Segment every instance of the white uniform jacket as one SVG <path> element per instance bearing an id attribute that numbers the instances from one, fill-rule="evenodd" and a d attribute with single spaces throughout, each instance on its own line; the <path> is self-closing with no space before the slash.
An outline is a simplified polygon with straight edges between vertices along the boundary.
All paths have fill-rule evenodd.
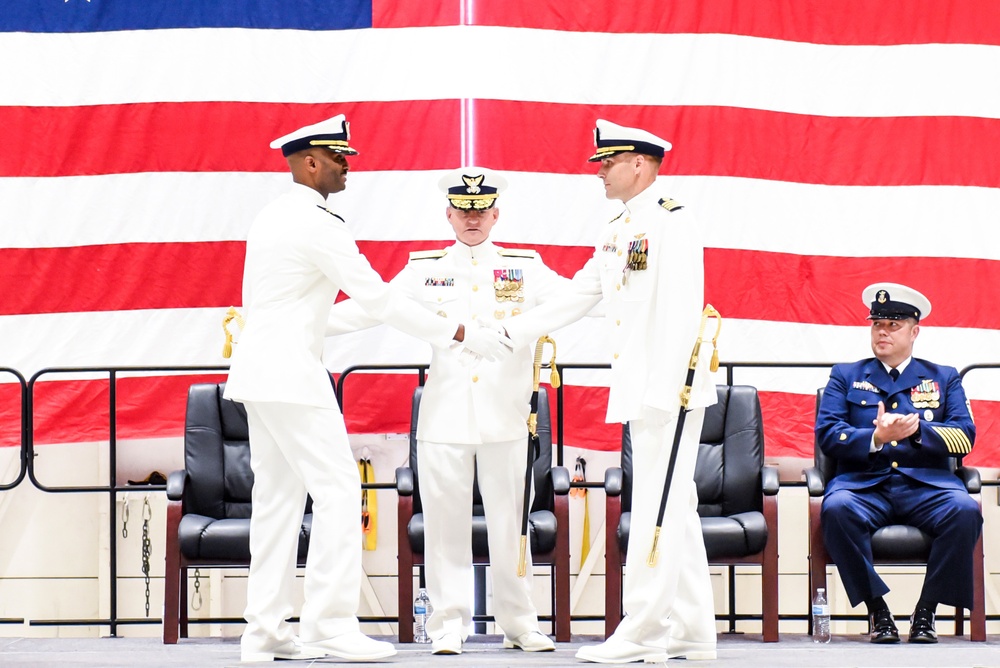
<path id="1" fill-rule="evenodd" d="M 571 281 L 574 293 L 507 325 L 508 333 L 516 345 L 571 322 L 585 314 L 603 294 L 611 338 L 611 374 L 607 422 L 626 422 L 633 419 L 676 418 L 691 353 L 697 339 L 704 302 L 704 252 L 700 231 L 693 215 L 671 200 L 659 197 L 655 184 L 625 203 L 625 210 L 606 226 L 592 257 Z M 711 346 L 703 346 L 688 408 L 705 407 L 716 403 L 716 391 L 708 367 L 711 355 Z M 629 268 L 630 255 L 639 267 Z"/>
<path id="2" fill-rule="evenodd" d="M 391 282 L 431 312 L 466 322 L 478 319 L 506 326 L 537 305 L 554 299 L 565 291 L 570 281 L 547 267 L 535 251 L 501 248 L 487 241 L 474 247 L 458 242 L 443 250 L 412 253 L 410 261 Z M 471 364 L 446 345 L 433 345 L 430 373 L 422 399 L 417 431 L 418 440 L 444 443 L 477 444 L 516 440 L 527 436 L 526 422 L 532 385 L 532 361 L 534 344 L 534 340 L 516 348 L 512 356 L 502 361 Z M 331 311 L 328 336 L 370 327 L 381 322 L 378 317 L 363 310 L 364 304 L 338 303 Z"/>
<path id="3" fill-rule="evenodd" d="M 268 204 L 256 217 L 248 233 L 243 282 L 243 304 L 246 323 L 234 348 L 225 397 L 239 401 L 272 401 L 332 408 L 338 407 L 330 377 L 321 360 L 328 312 L 341 289 L 379 318 L 422 339 L 444 345 L 454 336 L 458 322 L 432 317 L 384 283 L 359 250 L 343 219 L 327 210 L 325 199 L 316 190 L 295 183 L 290 191 Z"/>

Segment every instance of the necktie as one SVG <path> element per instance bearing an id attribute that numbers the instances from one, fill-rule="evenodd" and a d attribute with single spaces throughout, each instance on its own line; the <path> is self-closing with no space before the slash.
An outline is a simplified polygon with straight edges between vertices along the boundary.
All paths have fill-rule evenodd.
<path id="1" fill-rule="evenodd" d="M 889 374 L 893 381 L 894 381 L 898 380 L 900 373 L 898 369 L 894 368 L 889 371 Z"/>

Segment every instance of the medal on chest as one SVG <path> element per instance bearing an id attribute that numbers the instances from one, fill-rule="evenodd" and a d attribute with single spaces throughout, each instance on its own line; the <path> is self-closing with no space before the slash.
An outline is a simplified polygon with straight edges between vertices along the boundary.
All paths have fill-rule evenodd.
<path id="1" fill-rule="evenodd" d="M 524 282 L 522 269 L 494 269 L 494 286 L 496 301 L 501 302 L 524 302 Z"/>
<path id="2" fill-rule="evenodd" d="M 940 387 L 938 382 L 931 380 L 924 380 L 919 384 L 911 389 L 911 402 L 915 408 L 940 408 Z"/>
<path id="3" fill-rule="evenodd" d="M 638 234 L 636 238 L 629 242 L 628 248 L 627 259 L 623 270 L 622 283 L 626 285 L 631 271 L 641 271 L 647 269 L 649 250 L 649 240 L 645 238 L 645 234 Z"/>

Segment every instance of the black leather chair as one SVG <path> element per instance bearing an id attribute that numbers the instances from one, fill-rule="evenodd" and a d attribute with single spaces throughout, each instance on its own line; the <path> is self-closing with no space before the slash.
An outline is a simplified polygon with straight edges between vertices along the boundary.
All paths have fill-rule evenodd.
<path id="1" fill-rule="evenodd" d="M 827 568 L 833 563 L 825 547 L 822 528 L 821 511 L 826 484 L 836 474 L 836 461 L 824 455 L 818 443 L 814 443 L 814 466 L 803 471 L 809 495 L 809 591 L 814 592 L 820 587 L 827 589 Z M 926 565 L 933 538 L 917 528 L 906 525 L 889 525 L 880 528 L 872 535 L 872 550 L 875 564 L 889 566 Z M 974 606 L 971 612 L 971 641 L 986 641 L 984 562 L 983 539 L 981 534 L 973 553 L 973 566 Z M 981 479 L 978 470 L 960 465 L 959 458 L 951 458 L 952 467 L 970 494 L 976 497 L 981 508 Z M 955 611 L 955 635 L 964 635 L 964 610 Z M 817 415 L 823 394 L 822 388 L 817 392 L 816 407 Z M 812 634 L 813 624 L 810 616 L 809 631 Z"/>
<path id="2" fill-rule="evenodd" d="M 248 567 L 250 561 L 249 538 L 253 475 L 251 470 L 247 417 L 243 405 L 223 399 L 224 383 L 191 385 L 188 396 L 184 442 L 185 468 L 171 473 L 167 482 L 166 556 L 163 631 L 163 643 L 174 644 L 188 632 L 187 573 L 189 568 Z M 308 502 L 303 520 L 298 549 L 299 564 L 304 565 L 312 519 Z"/>
<path id="3" fill-rule="evenodd" d="M 539 391 L 537 432 L 539 436 L 540 450 L 534 465 L 534 497 L 529 516 L 529 540 L 533 565 L 549 564 L 552 575 L 552 607 L 556 640 L 562 642 L 570 641 L 569 551 L 568 494 L 570 487 L 569 470 L 553 465 L 549 407 L 545 388 Z M 400 642 L 413 642 L 413 568 L 424 564 L 424 526 L 419 493 L 419 469 L 417 453 L 416 427 L 422 388 L 418 387 L 414 392 L 411 419 L 409 465 L 395 469 L 398 495 L 398 599 Z M 473 563 L 479 565 L 489 564 L 486 522 L 477 480 L 474 485 L 471 512 L 473 516 Z"/>
<path id="4" fill-rule="evenodd" d="M 718 390 L 718 403 L 706 409 L 695 473 L 699 502 L 698 508 L 709 563 L 713 565 L 756 564 L 761 566 L 763 641 L 770 642 L 778 641 L 778 580 L 777 513 L 778 473 L 776 468 L 764 465 L 764 439 L 761 409 L 756 389 L 748 386 L 720 386 Z M 622 573 L 627 547 L 630 522 L 632 465 L 632 450 L 627 424 L 623 430 L 622 468 L 609 468 L 606 473 L 607 514 L 605 620 L 606 636 L 612 635 L 622 617 Z M 669 558 L 669 551 L 660 558 Z"/>

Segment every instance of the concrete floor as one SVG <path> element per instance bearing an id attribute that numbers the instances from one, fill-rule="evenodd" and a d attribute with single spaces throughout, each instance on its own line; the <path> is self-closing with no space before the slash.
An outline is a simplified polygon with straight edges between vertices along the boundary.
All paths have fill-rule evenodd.
<path id="1" fill-rule="evenodd" d="M 829 645 L 817 645 L 806 635 L 783 634 L 779 643 L 763 644 L 758 636 L 748 635 L 720 635 L 717 661 L 692 663 L 699 668 L 941 668 L 1000 668 L 1000 637 L 991 636 L 986 643 L 972 643 L 963 638 L 943 637 L 938 645 L 917 645 L 873 646 L 862 636 L 835 636 Z M 0 638 L 0 666 L 7 668 L 50 666 L 63 668 L 69 666 L 115 668 L 201 667 L 210 668 L 260 664 L 240 664 L 238 638 L 205 638 L 183 639 L 176 645 L 166 646 L 154 638 Z M 578 636 L 570 643 L 558 643 L 556 652 L 531 654 L 502 649 L 499 636 L 482 635 L 470 638 L 461 656 L 431 656 L 427 645 L 397 645 L 400 654 L 380 664 L 424 668 L 444 668 L 588 666 L 573 657 L 579 646 L 601 641 L 597 637 Z M 332 660 L 281 663 L 290 666 L 330 666 L 351 664 Z M 686 662 L 669 661 L 682 667 Z"/>

